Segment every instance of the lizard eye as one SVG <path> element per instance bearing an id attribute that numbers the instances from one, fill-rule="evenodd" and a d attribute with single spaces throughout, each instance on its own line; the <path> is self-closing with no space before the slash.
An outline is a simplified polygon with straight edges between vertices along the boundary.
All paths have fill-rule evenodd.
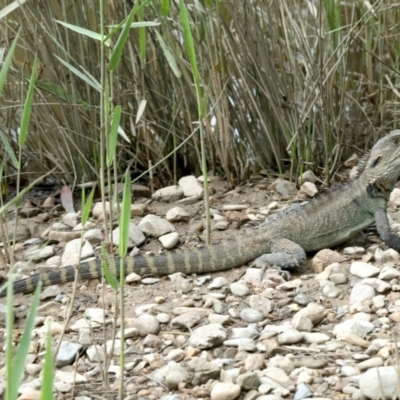
<path id="1" fill-rule="evenodd" d="M 392 139 L 393 146 L 394 145 L 396 146 L 399 145 L 400 141 L 400 138 L 396 137 Z"/>

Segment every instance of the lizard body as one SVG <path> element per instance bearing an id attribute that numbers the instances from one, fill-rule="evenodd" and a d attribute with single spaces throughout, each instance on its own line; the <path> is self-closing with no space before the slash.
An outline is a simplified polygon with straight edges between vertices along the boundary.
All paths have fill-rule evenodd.
<path id="1" fill-rule="evenodd" d="M 349 183 L 325 195 L 303 204 L 290 207 L 266 219 L 259 227 L 229 240 L 199 248 L 190 248 L 150 255 L 143 254 L 124 258 L 125 275 L 134 272 L 140 275 L 167 275 L 179 272 L 187 274 L 220 271 L 240 266 L 251 261 L 257 267 L 272 266 L 287 268 L 297 266 L 303 262 L 307 252 L 335 246 L 344 242 L 375 222 L 381 238 L 388 246 L 400 252 L 400 237 L 391 232 L 386 211 L 387 204 L 391 192 L 400 175 L 400 130 L 396 130 L 378 141 L 372 149 L 369 156 L 359 169 L 357 177 Z M 33 291 L 41 279 L 45 286 L 74 281 L 76 268 L 71 265 L 57 269 L 40 272 L 14 283 L 14 293 L 28 293 Z M 78 268 L 79 280 L 100 278 L 102 274 L 101 260 L 82 262 Z M 119 276 L 119 260 L 107 260 L 110 272 Z M 4 290 L 0 296 L 6 295 Z"/>

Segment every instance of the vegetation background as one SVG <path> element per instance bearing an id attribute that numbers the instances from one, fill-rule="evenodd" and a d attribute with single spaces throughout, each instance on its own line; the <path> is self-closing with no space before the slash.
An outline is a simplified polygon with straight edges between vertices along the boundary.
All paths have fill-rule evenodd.
<path id="1" fill-rule="evenodd" d="M 291 180 L 307 169 L 313 169 L 326 183 L 333 177 L 342 160 L 355 152 L 362 153 L 380 136 L 396 126 L 398 110 L 398 68 L 400 49 L 399 34 L 400 4 L 391 0 L 341 2 L 336 0 L 201 0 L 185 1 L 194 43 L 201 97 L 197 96 L 194 74 L 185 42 L 178 1 L 159 0 L 149 1 L 106 1 L 101 14 L 101 2 L 64 0 L 9 1 L 0 0 L 0 51 L 6 52 L 20 27 L 21 31 L 12 65 L 0 99 L 0 123 L 2 140 L 17 152 L 19 126 L 35 55 L 38 61 L 29 130 L 22 152 L 22 176 L 32 179 L 54 167 L 53 178 L 71 183 L 97 180 L 108 145 L 108 127 L 114 107 L 122 106 L 114 172 L 117 180 L 129 165 L 133 179 L 152 167 L 151 183 L 157 186 L 169 184 L 184 174 L 202 172 L 200 136 L 204 139 L 204 152 L 209 172 L 223 175 L 232 183 L 258 171 L 288 173 Z M 141 5 L 133 20 L 137 25 L 130 30 L 118 68 L 111 72 L 106 70 L 112 50 L 86 34 L 70 29 L 59 20 L 100 34 L 102 23 L 105 35 L 128 16 L 133 6 Z M 0 157 L 5 175 L 11 179 L 17 172 L 4 145 Z M 110 38 L 111 45 L 115 44 L 118 34 Z M 199 101 L 204 113 L 199 118 Z"/>
<path id="2" fill-rule="evenodd" d="M 119 250 L 121 261 L 126 254 L 131 196 L 130 179 L 147 179 L 153 188 L 175 182 L 183 174 L 203 174 L 209 240 L 209 208 L 207 204 L 207 171 L 224 176 L 232 184 L 257 172 L 286 174 L 292 180 L 305 170 L 312 169 L 327 183 L 333 178 L 343 159 L 355 152 L 362 153 L 380 136 L 396 127 L 398 108 L 400 3 L 392 0 L 365 1 L 311 0 L 127 0 L 87 1 L 62 0 L 0 0 L 0 178 L 2 195 L 10 182 L 17 182 L 17 195 L 0 209 L 0 216 L 45 175 L 51 175 L 54 181 L 73 183 L 100 181 L 102 201 L 105 205 L 105 185 L 124 180 L 124 193 L 120 216 L 121 240 Z M 40 285 L 36 291 L 21 340 L 14 352 L 12 279 L 8 280 L 7 298 L 6 399 L 15 399 L 23 372 L 39 300 Z M 41 399 L 51 399 L 53 374 L 51 334 L 47 340 Z M 82 223 L 86 223 L 92 204 L 94 188 L 86 201 L 82 190 Z M 124 306 L 123 277 L 121 273 L 119 300 L 122 332 Z M 105 267 L 108 282 L 116 289 L 119 285 Z M 104 210 L 104 235 L 107 239 L 108 218 Z M 120 353 L 121 377 L 124 373 L 124 352 Z M 9 240 L 3 238 L 4 248 L 12 250 Z M 124 383 L 121 379 L 119 393 L 123 399 Z M 21 191 L 23 180 L 31 184 Z M 68 310 L 71 316 L 74 293 Z M 1 256 L 0 264 L 7 265 Z"/>

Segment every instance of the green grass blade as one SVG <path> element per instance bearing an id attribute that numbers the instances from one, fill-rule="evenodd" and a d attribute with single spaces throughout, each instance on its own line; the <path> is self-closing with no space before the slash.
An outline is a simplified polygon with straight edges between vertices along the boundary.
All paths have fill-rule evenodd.
<path id="1" fill-rule="evenodd" d="M 156 30 L 155 29 L 156 36 L 162 50 L 167 61 L 173 72 L 177 78 L 181 78 L 182 73 L 181 72 L 179 68 L 176 60 L 174 56 L 167 46 L 160 33 Z"/>
<path id="2" fill-rule="evenodd" d="M 90 79 L 88 76 L 81 72 L 76 68 L 66 61 L 56 55 L 54 56 L 67 68 L 73 73 L 84 81 L 100 93 L 101 91 L 101 86 L 99 82 L 93 78 L 94 79 Z"/>
<path id="3" fill-rule="evenodd" d="M 4 62 L 4 63 L 0 70 L 0 93 L 1 93 L 4 86 L 4 85 L 8 72 L 14 53 L 18 39 L 20 34 L 21 28 L 20 28 L 17 33 L 17 34 L 12 43 L 9 50 Z"/>
<path id="4" fill-rule="evenodd" d="M 84 100 L 78 99 L 76 98 L 67 92 L 62 88 L 61 87 L 54 84 L 49 84 L 44 82 L 38 81 L 36 81 L 36 85 L 40 88 L 49 92 L 61 98 L 62 99 L 72 103 L 78 104 L 88 109 L 91 107 L 89 103 L 82 101 Z"/>
<path id="5" fill-rule="evenodd" d="M 168 16 L 169 12 L 169 0 L 162 0 L 161 3 L 161 13 L 163 17 L 164 17 Z"/>
<path id="6" fill-rule="evenodd" d="M 112 30 L 105 36 L 105 40 L 108 40 L 114 36 L 116 32 L 117 32 L 126 24 L 127 18 L 126 18 L 118 24 L 109 26 L 110 27 L 112 27 Z M 154 26 L 159 25 L 159 23 L 150 21 L 146 21 L 142 23 L 131 23 L 131 27 L 148 26 Z M 136 2 L 134 7 L 136 11 L 135 13 L 136 13 L 146 6 L 149 3 L 154 0 L 147 0 L 143 2 L 138 6 L 137 7 L 138 2 Z"/>
<path id="7" fill-rule="evenodd" d="M 34 326 L 38 308 L 39 302 L 39 298 L 41 290 L 41 281 L 36 288 L 32 303 L 25 324 L 24 331 L 22 335 L 16 351 L 15 357 L 13 361 L 13 373 L 12 380 L 9 386 L 9 395 L 8 399 L 16 399 L 21 380 L 24 372 L 26 359 L 31 342 L 31 337 Z"/>
<path id="8" fill-rule="evenodd" d="M 82 194 L 83 199 L 82 204 L 84 204 L 83 210 L 82 212 L 82 216 L 81 221 L 82 219 L 82 225 L 84 226 L 88 220 L 89 219 L 89 215 L 92 207 L 94 194 L 95 192 L 96 187 L 93 187 L 90 193 L 89 197 L 87 201 L 83 201 L 85 200 L 84 197 L 85 190 L 83 187 L 82 190 L 83 196 Z"/>
<path id="9" fill-rule="evenodd" d="M 125 174 L 125 180 L 123 196 L 121 213 L 120 218 L 120 222 L 119 226 L 120 230 L 119 253 L 120 257 L 123 258 L 126 256 L 128 247 L 129 235 L 129 228 L 131 217 L 130 211 L 131 201 L 131 186 L 130 171 L 128 167 Z M 123 275 L 121 272 L 121 276 Z"/>
<path id="10" fill-rule="evenodd" d="M 144 68 L 146 63 L 146 32 L 145 27 L 141 26 L 140 28 L 139 26 L 139 51 L 140 57 L 141 67 Z M 142 8 L 139 12 L 138 14 L 140 23 L 144 22 L 144 8 Z M 131 23 L 131 27 L 132 29 L 132 25 Z"/>
<path id="11" fill-rule="evenodd" d="M 14 319 L 13 296 L 13 278 L 14 277 L 10 276 L 5 286 L 7 286 L 7 301 L 6 330 L 7 333 L 6 338 L 6 348 L 5 352 L 6 374 L 7 383 L 6 390 L 6 400 L 14 400 L 16 397 L 16 392 L 14 397 L 12 397 L 14 393 L 11 382 L 13 382 L 14 375 L 13 352 L 13 337 Z M 19 387 L 16 384 L 15 387 Z"/>
<path id="12" fill-rule="evenodd" d="M 31 111 L 32 107 L 33 95 L 35 85 L 37 70 L 37 55 L 35 58 L 32 70 L 30 81 L 26 98 L 22 114 L 21 121 L 19 136 L 19 147 L 23 147 L 25 143 L 27 133 L 29 124 Z"/>
<path id="13" fill-rule="evenodd" d="M 121 58 L 122 52 L 129 34 L 131 27 L 132 22 L 135 15 L 137 11 L 137 7 L 133 7 L 130 14 L 127 19 L 125 24 L 114 48 L 111 55 L 108 70 L 113 72 L 117 68 Z"/>
<path id="14" fill-rule="evenodd" d="M 110 273 L 107 262 L 107 256 L 104 244 L 104 242 L 102 242 L 101 247 L 102 259 L 101 264 L 102 262 L 102 268 L 104 275 L 105 278 L 108 284 L 115 290 L 118 288 L 119 283 L 117 279 L 114 275 Z M 115 260 L 110 261 L 115 263 Z"/>
<path id="15" fill-rule="evenodd" d="M 41 393 L 40 400 L 54 400 L 53 390 L 54 370 L 52 347 L 52 340 L 51 331 L 49 325 L 48 329 L 46 341 L 46 349 L 44 363 L 42 380 Z"/>
<path id="16" fill-rule="evenodd" d="M 91 38 L 101 42 L 102 41 L 102 37 L 99 33 L 74 25 L 62 21 L 56 20 L 54 20 L 58 23 L 73 31 Z M 108 48 L 110 45 L 110 41 L 105 37 L 104 43 Z"/>
<path id="17" fill-rule="evenodd" d="M 201 91 L 199 75 L 197 66 L 195 48 L 193 38 L 190 27 L 190 23 L 186 6 L 183 0 L 179 1 L 180 14 L 183 30 L 184 35 L 184 39 L 190 62 L 197 93 L 197 98 L 201 100 Z"/>
<path id="18" fill-rule="evenodd" d="M 7 6 L 0 10 L 0 20 L 7 16 L 10 13 L 19 7 L 27 1 L 28 0 L 14 0 L 13 2 L 7 5 Z"/>
<path id="19" fill-rule="evenodd" d="M 107 166 L 109 167 L 112 165 L 115 155 L 116 148 L 118 135 L 118 128 L 120 123 L 121 111 L 121 106 L 119 105 L 115 107 L 112 119 L 109 138 L 109 142 L 107 160 Z"/>
<path id="20" fill-rule="evenodd" d="M 19 163 L 17 158 L 12 148 L 7 139 L 7 138 L 2 130 L 0 130 L 0 139 L 3 144 L 4 148 L 5 148 L 6 152 L 10 158 L 14 167 L 17 168 L 19 167 Z"/>

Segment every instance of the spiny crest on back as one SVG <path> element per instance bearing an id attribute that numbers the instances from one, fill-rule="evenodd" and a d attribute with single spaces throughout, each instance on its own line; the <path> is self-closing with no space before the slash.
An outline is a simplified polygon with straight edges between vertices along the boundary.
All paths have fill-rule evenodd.
<path id="1" fill-rule="evenodd" d="M 363 170 L 364 170 L 368 160 L 371 154 L 371 150 L 369 150 L 363 155 L 358 164 L 356 168 L 355 178 L 359 177 Z"/>

